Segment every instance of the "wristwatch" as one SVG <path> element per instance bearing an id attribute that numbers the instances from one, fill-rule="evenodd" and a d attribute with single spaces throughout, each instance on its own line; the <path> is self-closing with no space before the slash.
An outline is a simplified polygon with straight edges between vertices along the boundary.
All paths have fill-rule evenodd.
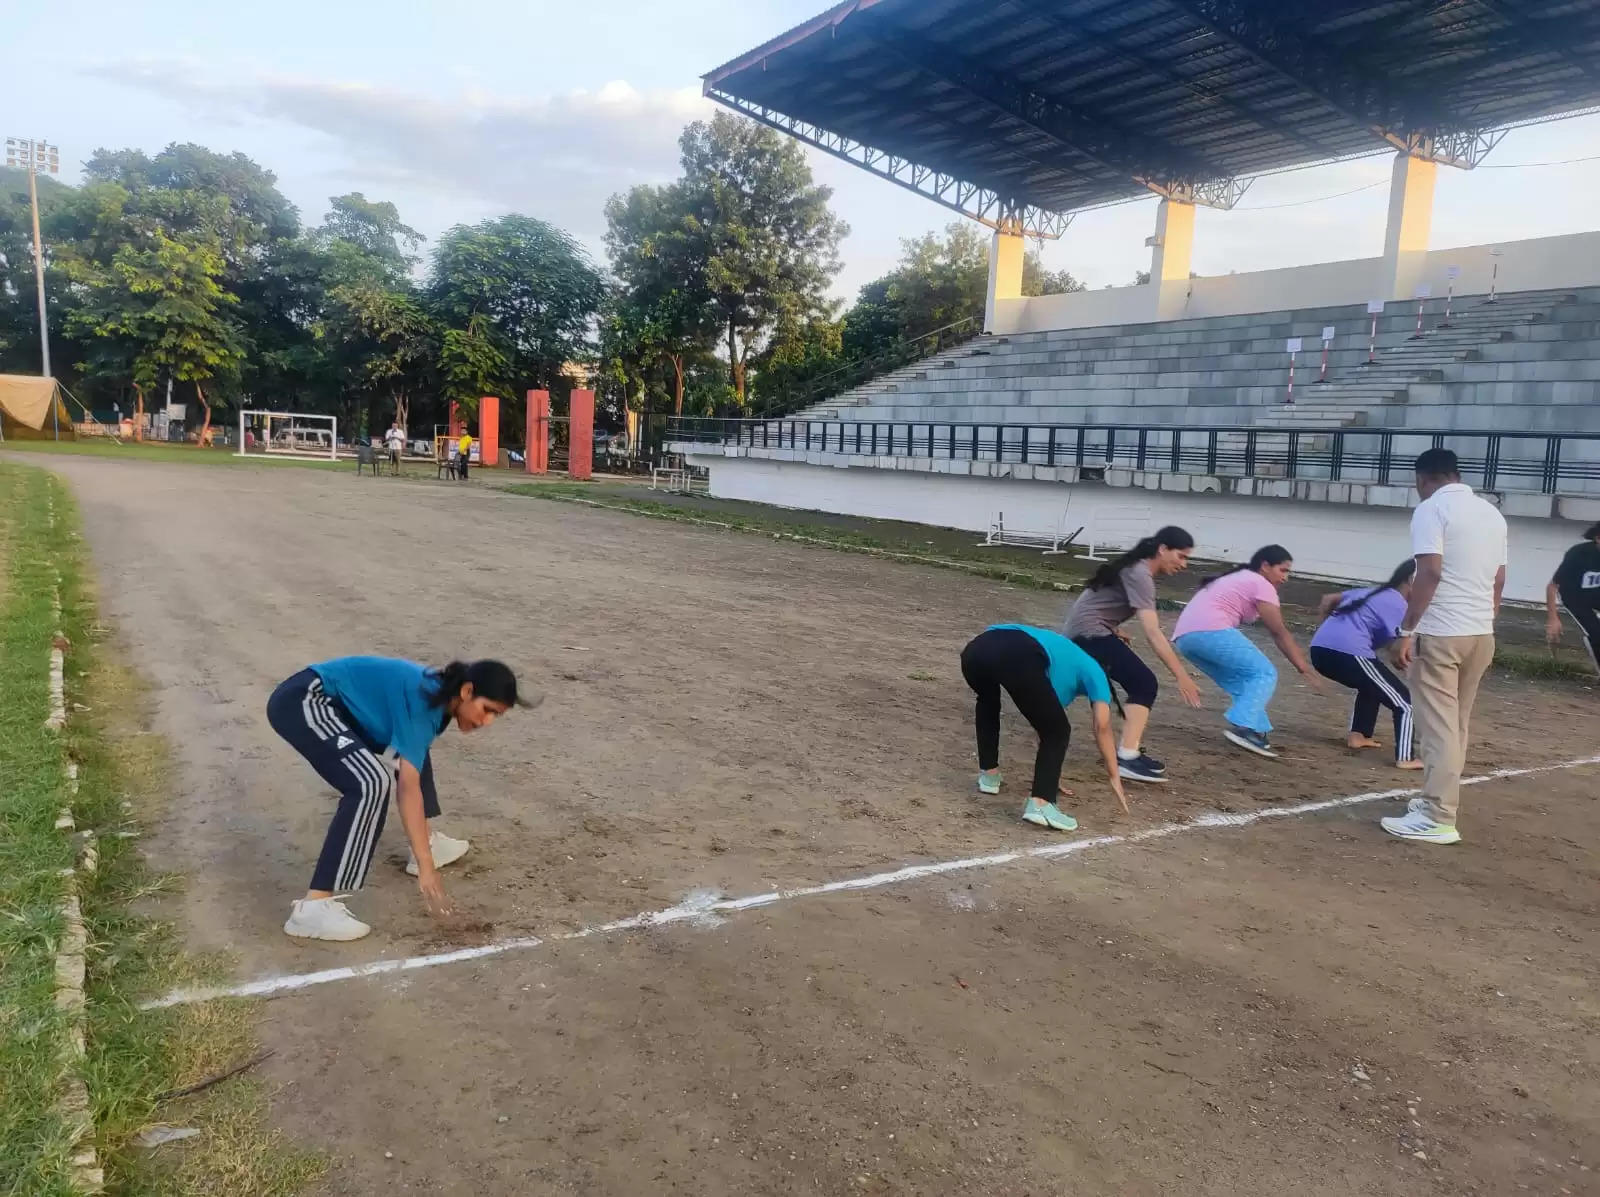
<path id="1" fill-rule="evenodd" d="M 1403 627 L 1396 630 L 1399 638 L 1410 638 L 1414 637 L 1416 633 L 1415 629 L 1407 629 Z"/>

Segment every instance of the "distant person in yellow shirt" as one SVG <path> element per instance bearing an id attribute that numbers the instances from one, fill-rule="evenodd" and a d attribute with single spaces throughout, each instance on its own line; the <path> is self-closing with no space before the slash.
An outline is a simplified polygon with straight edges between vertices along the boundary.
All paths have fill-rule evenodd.
<path id="1" fill-rule="evenodd" d="M 463 430 L 458 442 L 458 465 L 457 473 L 458 479 L 463 481 L 467 479 L 471 448 L 474 440 L 467 431 Z"/>

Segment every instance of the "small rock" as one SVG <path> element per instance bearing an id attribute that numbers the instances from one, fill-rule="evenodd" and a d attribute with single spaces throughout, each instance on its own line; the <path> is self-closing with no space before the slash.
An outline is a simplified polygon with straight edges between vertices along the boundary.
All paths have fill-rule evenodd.
<path id="1" fill-rule="evenodd" d="M 1352 1075 L 1355 1080 L 1364 1082 L 1370 1080 L 1369 1074 L 1360 1068 L 1353 1069 Z"/>
<path id="2" fill-rule="evenodd" d="M 384 1156 L 385 1160 L 392 1160 L 394 1157 L 392 1151 L 385 1151 Z"/>
<path id="3" fill-rule="evenodd" d="M 1419 1150 L 1412 1153 L 1414 1158 L 1422 1162 L 1427 1162 L 1428 1157 L 1425 1151 Z"/>
<path id="4" fill-rule="evenodd" d="M 1529 1092 L 1526 1088 L 1520 1085 L 1513 1085 L 1512 1090 L 1513 1094 L 1521 1098 L 1529 1098 Z"/>
<path id="5" fill-rule="evenodd" d="M 501 1115 L 497 1117 L 497 1123 L 504 1124 L 509 1122 L 509 1117 L 505 1115 Z"/>

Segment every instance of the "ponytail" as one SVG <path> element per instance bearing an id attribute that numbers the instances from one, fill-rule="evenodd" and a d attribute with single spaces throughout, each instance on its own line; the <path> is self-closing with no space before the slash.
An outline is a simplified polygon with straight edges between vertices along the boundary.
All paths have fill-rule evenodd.
<path id="1" fill-rule="evenodd" d="M 1588 528 L 1584 534 L 1584 538 L 1590 540 L 1600 540 L 1600 522 L 1597 523 Z"/>
<path id="2" fill-rule="evenodd" d="M 519 700 L 517 681 L 514 672 L 502 662 L 487 659 L 468 663 L 453 661 L 442 668 L 432 671 L 430 675 L 436 686 L 428 696 L 429 705 L 434 708 L 444 708 L 457 696 L 464 685 L 471 684 L 475 696 L 503 704 L 508 708 L 523 705 Z"/>
<path id="3" fill-rule="evenodd" d="M 1167 526 L 1158 530 L 1154 535 L 1145 537 L 1119 556 L 1102 564 L 1085 584 L 1085 590 L 1099 590 L 1118 585 L 1123 570 L 1139 562 L 1153 559 L 1163 547 L 1179 550 L 1192 550 L 1195 542 L 1192 536 L 1184 529 L 1174 526 Z"/>
<path id="4" fill-rule="evenodd" d="M 1272 544 L 1262 547 L 1255 552 L 1247 563 L 1240 564 L 1220 575 L 1214 575 L 1203 580 L 1197 590 L 1201 590 L 1224 577 L 1246 570 L 1257 571 L 1264 565 L 1279 565 L 1292 561 L 1292 554 L 1281 545 Z"/>
<path id="5" fill-rule="evenodd" d="M 1409 558 L 1395 569 L 1388 581 L 1381 586 L 1372 589 L 1358 598 L 1349 601 L 1332 610 L 1330 617 L 1339 616 L 1350 616 L 1356 614 L 1366 607 L 1374 598 L 1387 591 L 1397 590 L 1401 586 L 1411 581 L 1416 572 L 1416 563 L 1414 558 Z"/>

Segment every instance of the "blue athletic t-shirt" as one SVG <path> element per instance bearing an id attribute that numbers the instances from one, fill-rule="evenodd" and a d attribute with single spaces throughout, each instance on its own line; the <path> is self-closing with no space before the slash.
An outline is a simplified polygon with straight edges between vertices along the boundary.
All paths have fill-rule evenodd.
<path id="1" fill-rule="evenodd" d="M 425 666 L 405 660 L 355 655 L 309 666 L 321 680 L 325 691 L 340 702 L 368 735 L 421 771 L 433 740 L 441 731 L 447 716 L 442 709 L 430 706 L 428 699 L 437 684 Z"/>
<path id="2" fill-rule="evenodd" d="M 988 630 L 1017 630 L 1027 634 L 1040 644 L 1047 656 L 1049 679 L 1063 706 L 1069 706 L 1078 696 L 1086 696 L 1090 701 L 1111 704 L 1110 685 L 1101 666 L 1083 650 L 1062 634 L 1050 630 L 1024 625 L 996 625 Z"/>

